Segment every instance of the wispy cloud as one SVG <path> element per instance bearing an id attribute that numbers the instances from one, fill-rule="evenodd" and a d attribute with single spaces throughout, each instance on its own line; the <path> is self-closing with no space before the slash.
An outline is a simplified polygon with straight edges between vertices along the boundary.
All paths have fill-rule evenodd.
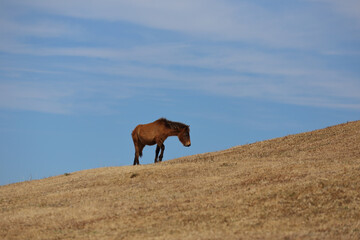
<path id="1" fill-rule="evenodd" d="M 46 84 L 31 83 L 21 82 L 10 82 L 0 81 L 0 107 L 4 108 L 24 110 L 44 112 L 60 114 L 69 114 L 69 104 L 63 101 L 72 95 L 70 88 L 61 89 L 57 86 Z"/>
<path id="2" fill-rule="evenodd" d="M 114 111 L 111 107 L 115 107 L 120 100 L 134 95 L 133 90 L 123 83 L 118 81 L 79 81 L 73 82 L 65 80 L 63 81 L 0 81 L 0 108 L 13 109 L 61 114 L 93 113 L 106 114 Z"/>
<path id="3" fill-rule="evenodd" d="M 356 77 L 342 72 L 328 69 L 318 61 L 304 61 L 281 54 L 253 52 L 247 50 L 219 48 L 223 51 L 214 51 L 200 47 L 196 49 L 203 54 L 193 55 L 192 46 L 152 47 L 122 51 L 122 50 L 80 48 L 56 49 L 29 49 L 24 52 L 42 56 L 62 56 L 71 57 L 102 58 L 110 61 L 107 65 L 87 64 L 80 63 L 70 64 L 62 64 L 63 71 L 79 72 L 81 74 L 103 74 L 122 77 L 116 81 L 106 84 L 101 80 L 91 79 L 84 81 L 78 81 L 77 87 L 80 88 L 81 83 L 90 92 L 96 89 L 97 93 L 111 97 L 120 96 L 131 97 L 131 87 L 150 88 L 157 86 L 209 92 L 213 94 L 237 97 L 251 97 L 302 105 L 345 107 L 353 108 L 358 106 L 339 99 L 343 98 L 359 101 L 360 83 Z M 121 94 L 114 94 L 114 90 L 119 83 L 122 89 Z M 61 98 L 71 97 L 54 94 L 54 103 Z M 45 73 L 47 71 L 32 69 L 40 73 Z M 74 86 L 67 86 L 66 88 L 72 89 Z M 53 91 L 45 90 L 45 92 L 54 93 Z M 36 98 L 33 105 L 39 102 Z M 152 56 L 157 56 L 155 60 Z M 17 93 L 17 97 L 22 95 Z M 4 98 L 9 96 L 4 94 Z M 338 99 L 334 102 L 334 97 Z"/>
<path id="4" fill-rule="evenodd" d="M 105 0 L 101 2 L 80 0 L 72 1 L 70 5 L 57 1 L 34 0 L 30 2 L 14 1 L 14 3 L 64 16 L 88 19 L 97 19 L 109 21 L 126 21 L 153 28 L 176 31 L 217 40 L 244 41 L 250 41 L 268 46 L 285 47 L 321 47 L 324 43 L 323 33 L 329 23 L 317 14 L 320 9 L 312 9 L 313 6 L 299 3 L 285 4 L 280 8 L 260 5 L 249 1 L 219 1 L 213 0 L 207 1 L 203 0 L 193 1 L 168 1 L 164 0 L 150 1 L 139 0 L 129 1 L 121 1 Z M 345 4 L 332 1 L 328 2 L 347 12 L 355 12 L 355 16 L 357 10 L 350 10 L 357 5 L 355 1 L 347 0 Z M 331 31 L 338 31 L 342 30 L 333 27 Z"/>
<path id="5" fill-rule="evenodd" d="M 19 23 L 20 22 L 6 20 L 2 19 L 0 22 L 0 28 L 2 36 L 7 36 L 7 35 L 24 37 L 25 36 L 50 37 L 58 37 L 66 35 L 72 35 L 72 38 L 76 32 L 72 26 L 63 23 L 47 21 L 31 22 L 32 23 L 27 22 L 23 22 Z"/>
<path id="6" fill-rule="evenodd" d="M 357 0 L 344 0 L 340 1 L 334 0 L 307 0 L 313 2 L 318 2 L 329 5 L 332 9 L 335 12 L 344 16 L 344 17 L 353 19 L 355 22 L 353 23 L 359 27 L 360 25 L 360 2 Z"/>
<path id="7" fill-rule="evenodd" d="M 164 88 L 204 92 L 223 96 L 246 97 L 303 105 L 327 107 L 359 109 L 359 70 L 332 67 L 340 60 L 331 58 L 352 56 L 358 59 L 359 46 L 344 47 L 344 43 L 360 41 L 360 34 L 352 31 L 359 27 L 358 2 L 349 0 L 343 2 L 319 0 L 296 1 L 276 7 L 251 1 L 167 1 L 163 0 L 151 1 L 140 0 L 128 1 L 105 0 L 100 2 L 79 0 L 69 2 L 36 0 L 28 2 L 14 0 L 3 4 L 5 8 L 18 9 L 17 14 L 6 13 L 0 19 L 0 34 L 5 37 L 0 39 L 0 51 L 16 60 L 18 56 L 29 56 L 40 60 L 36 66 L 30 61 L 16 62 L 1 57 L 0 77 L 1 107 L 13 108 L 58 113 L 71 113 L 81 109 L 102 109 L 110 112 L 113 103 L 122 98 L 130 98 L 136 95 L 140 89 L 154 88 L 160 85 Z M 120 44 L 126 36 L 116 35 L 117 31 L 125 28 L 135 29 L 145 35 L 144 30 L 152 33 L 139 42 L 128 39 L 129 45 Z M 333 9 L 331 13 L 315 4 L 325 4 Z M 352 21 L 356 23 L 354 28 L 342 27 Z M 38 75 L 24 80 L 30 73 Z M 157 36 L 154 32 L 161 30 L 161 36 Z M 334 12 L 341 17 L 334 17 Z M 29 11 L 35 11 L 35 16 Z"/>

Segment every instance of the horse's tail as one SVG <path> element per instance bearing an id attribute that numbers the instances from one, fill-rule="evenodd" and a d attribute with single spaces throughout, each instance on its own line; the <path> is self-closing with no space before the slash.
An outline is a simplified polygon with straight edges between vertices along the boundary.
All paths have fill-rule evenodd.
<path id="1" fill-rule="evenodd" d="M 139 157 L 142 157 L 143 153 L 142 150 L 143 152 L 143 148 L 139 148 Z"/>
<path id="2" fill-rule="evenodd" d="M 138 126 L 133 130 L 132 135 L 133 140 L 134 144 L 136 150 L 136 147 L 139 151 L 139 156 L 142 157 L 142 152 L 143 148 L 139 146 L 142 144 L 139 138 L 138 130 Z"/>

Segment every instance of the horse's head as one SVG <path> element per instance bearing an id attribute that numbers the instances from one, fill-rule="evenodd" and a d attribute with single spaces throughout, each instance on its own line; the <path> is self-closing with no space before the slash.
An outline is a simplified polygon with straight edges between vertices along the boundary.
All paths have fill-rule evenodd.
<path id="1" fill-rule="evenodd" d="M 189 131 L 190 133 L 190 129 L 189 126 L 187 126 L 181 130 L 178 135 L 178 137 L 180 141 L 184 146 L 189 147 L 191 146 L 190 136 Z"/>

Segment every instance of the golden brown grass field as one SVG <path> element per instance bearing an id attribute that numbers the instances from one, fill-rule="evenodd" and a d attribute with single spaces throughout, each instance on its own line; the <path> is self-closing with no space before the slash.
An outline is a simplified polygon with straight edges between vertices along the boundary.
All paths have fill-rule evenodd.
<path id="1" fill-rule="evenodd" d="M 50 178 L 0 186 L 0 239 L 360 239 L 360 120 L 319 130 L 236 147 L 222 151 L 196 155 L 149 165 L 104 168 L 82 171 Z"/>

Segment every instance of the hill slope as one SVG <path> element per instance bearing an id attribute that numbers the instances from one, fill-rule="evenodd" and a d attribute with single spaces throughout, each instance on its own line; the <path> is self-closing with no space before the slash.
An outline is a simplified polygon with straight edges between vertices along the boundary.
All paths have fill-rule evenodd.
<path id="1" fill-rule="evenodd" d="M 299 134 L 232 148 L 224 151 L 196 155 L 150 165 L 105 168 L 82 171 L 45 179 L 19 183 L 0 187 L 0 239 L 7 239 L 201 239 L 360 239 L 360 121 L 357 121 L 307 133 Z"/>

